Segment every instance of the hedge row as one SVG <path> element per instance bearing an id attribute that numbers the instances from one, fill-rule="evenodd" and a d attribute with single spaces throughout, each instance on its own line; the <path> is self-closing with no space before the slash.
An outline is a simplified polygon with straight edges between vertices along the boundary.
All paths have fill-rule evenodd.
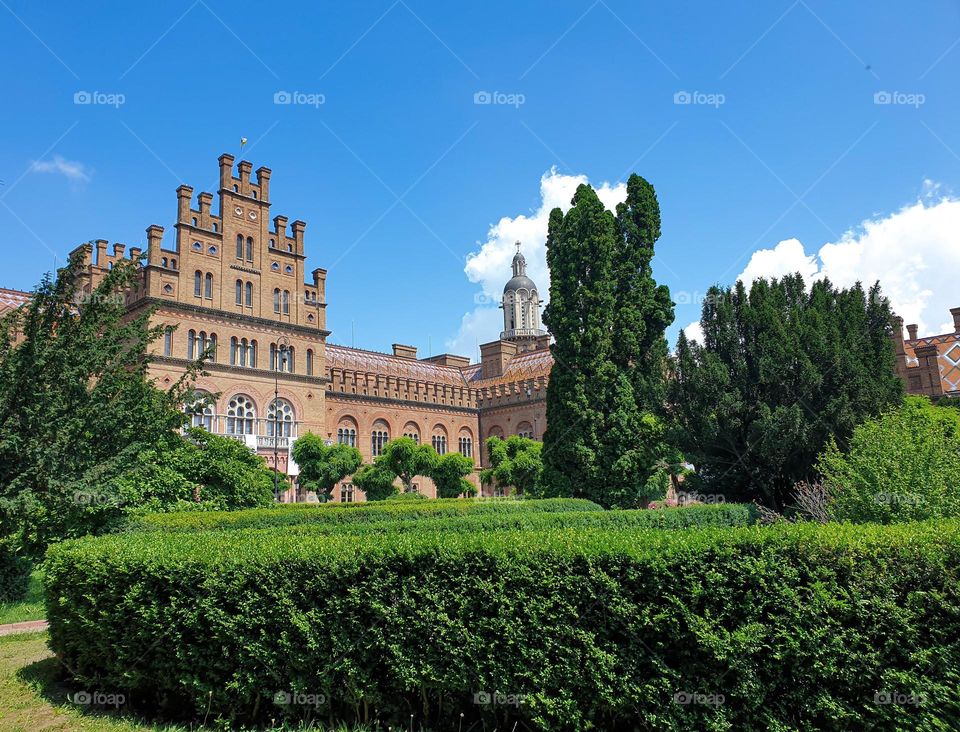
<path id="1" fill-rule="evenodd" d="M 453 516 L 435 516 L 399 519 L 388 521 L 373 521 L 349 523 L 309 523 L 280 528 L 252 529 L 248 531 L 264 531 L 281 530 L 291 535 L 318 536 L 335 533 L 372 534 L 407 532 L 482 532 L 511 530 L 541 530 L 567 527 L 572 528 L 594 527 L 603 529 L 636 528 L 679 529 L 700 527 L 747 526 L 756 522 L 756 510 L 752 504 L 720 504 L 649 510 L 569 511 L 553 512 L 535 511 L 521 511 Z"/>
<path id="2" fill-rule="evenodd" d="M 369 538 L 348 534 L 310 537 L 281 531 L 195 533 L 146 532 L 69 541 L 50 548 L 45 571 L 51 646 L 79 683 L 109 693 L 123 693 L 132 705 L 173 716 L 224 718 L 234 725 L 315 718 L 326 720 L 378 719 L 397 728 L 466 729 L 482 720 L 486 728 L 631 730 L 948 729 L 960 718 L 960 589 L 960 521 L 888 526 L 806 525 L 677 531 L 573 529 L 482 533 L 408 532 Z"/>
<path id="3" fill-rule="evenodd" d="M 231 511 L 188 512 L 151 514 L 143 517 L 133 526 L 153 530 L 191 531 L 273 527 L 312 523 L 337 525 L 364 522 L 410 520 L 434 517 L 447 517 L 478 514 L 500 514 L 530 512 L 603 511 L 601 506 L 586 500 L 576 499 L 517 500 L 513 499 L 440 499 L 417 501 L 385 501 L 338 504 L 289 504 L 274 507 Z"/>

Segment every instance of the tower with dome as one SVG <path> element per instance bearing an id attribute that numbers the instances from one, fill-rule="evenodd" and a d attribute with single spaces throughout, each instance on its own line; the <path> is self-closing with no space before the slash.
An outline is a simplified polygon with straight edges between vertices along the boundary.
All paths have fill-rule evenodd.
<path id="1" fill-rule="evenodd" d="M 516 242 L 517 251 L 512 261 L 512 277 L 505 285 L 501 303 L 504 320 L 504 328 L 500 335 L 500 339 L 517 343 L 521 351 L 529 350 L 547 332 L 541 328 L 540 315 L 541 303 L 536 285 L 526 274 L 526 261 L 520 249 L 520 242 Z"/>

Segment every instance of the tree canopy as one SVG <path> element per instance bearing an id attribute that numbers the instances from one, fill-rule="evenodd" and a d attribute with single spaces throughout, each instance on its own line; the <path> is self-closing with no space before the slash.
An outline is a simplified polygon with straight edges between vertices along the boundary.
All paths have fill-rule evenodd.
<path id="1" fill-rule="evenodd" d="M 321 502 L 329 501 L 337 483 L 355 472 L 362 463 L 362 455 L 357 448 L 342 444 L 326 445 L 322 438 L 309 432 L 296 439 L 292 449 L 293 457 L 299 468 L 298 483 L 303 490 L 315 491 Z"/>

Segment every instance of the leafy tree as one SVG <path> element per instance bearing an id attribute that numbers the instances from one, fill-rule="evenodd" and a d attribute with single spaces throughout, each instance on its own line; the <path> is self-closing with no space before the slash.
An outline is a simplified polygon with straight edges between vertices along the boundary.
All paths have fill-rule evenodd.
<path id="1" fill-rule="evenodd" d="M 451 452 L 437 458 L 430 475 L 436 485 L 438 498 L 455 498 L 462 495 L 473 496 L 477 492 L 475 486 L 469 481 L 464 478 L 472 472 L 474 467 L 473 460 L 457 452 Z"/>
<path id="2" fill-rule="evenodd" d="M 81 275 L 82 253 L 76 253 L 54 279 L 47 275 L 35 290 L 28 304 L 5 317 L 0 328 L 0 534 L 10 536 L 22 552 L 38 555 L 50 541 L 102 530 L 122 512 L 117 479 L 129 472 L 145 452 L 174 449 L 181 438 L 176 433 L 186 419 L 180 407 L 189 392 L 193 368 L 167 391 L 158 390 L 147 377 L 148 344 L 161 334 L 162 326 L 149 327 L 150 310 L 128 318 L 124 294 L 137 276 L 134 263 L 118 261 L 94 290 L 84 293 Z"/>
<path id="3" fill-rule="evenodd" d="M 695 467 L 705 491 L 726 496 L 728 500 L 756 500 L 778 510 L 783 507 L 794 484 L 815 479 L 815 459 L 831 439 L 844 451 L 856 425 L 902 400 L 903 385 L 896 373 L 888 302 L 876 284 L 867 294 L 860 285 L 840 290 L 826 280 L 816 281 L 809 290 L 798 273 L 779 280 L 757 279 L 748 290 L 740 280 L 733 288 L 711 287 L 702 309 L 703 344 L 689 341 L 682 332 L 678 342 L 669 397 L 675 441 Z"/>
<path id="4" fill-rule="evenodd" d="M 363 490 L 368 501 L 385 500 L 398 494 L 398 489 L 395 484 L 396 475 L 377 464 L 368 464 L 360 467 L 353 476 L 353 484 Z"/>
<path id="5" fill-rule="evenodd" d="M 322 502 L 330 501 L 333 490 L 337 483 L 355 472 L 362 463 L 362 456 L 359 450 L 354 447 L 342 444 L 326 445 L 321 437 L 309 432 L 295 440 L 292 448 L 293 456 L 300 470 L 298 480 L 303 490 L 314 490 Z"/>
<path id="6" fill-rule="evenodd" d="M 837 520 L 884 523 L 960 516 L 960 410 L 932 405 L 925 397 L 906 397 L 904 404 L 856 427 L 847 450 L 843 452 L 832 439 L 817 462 L 830 500 L 830 515 Z"/>
<path id="7" fill-rule="evenodd" d="M 486 442 L 491 466 L 481 471 L 480 478 L 484 484 L 496 484 L 504 488 L 513 487 L 518 494 L 534 498 L 543 495 L 542 475 L 543 471 L 542 443 L 513 434 L 505 440 L 496 436 L 490 437 Z"/>
<path id="8" fill-rule="evenodd" d="M 431 445 L 419 445 L 410 437 L 401 437 L 390 441 L 384 446 L 382 454 L 375 459 L 374 464 L 389 473 L 400 479 L 405 493 L 414 492 L 413 480 L 418 476 L 430 476 L 434 471 L 438 457 L 436 452 Z"/>
<path id="9" fill-rule="evenodd" d="M 651 264 L 660 230 L 660 212 L 653 187 L 640 176 L 629 177 L 627 200 L 618 207 L 616 218 L 606 210 L 591 187 L 580 185 L 566 216 L 558 208 L 551 213 L 547 245 L 547 259 L 551 274 L 550 302 L 543 316 L 555 339 L 552 349 L 555 363 L 547 391 L 547 430 L 544 437 L 543 494 L 586 497 L 608 507 L 634 507 L 647 504 L 649 496 L 648 482 L 667 449 L 663 417 L 667 358 L 664 330 L 673 320 L 673 306 L 668 289 L 654 281 Z"/>

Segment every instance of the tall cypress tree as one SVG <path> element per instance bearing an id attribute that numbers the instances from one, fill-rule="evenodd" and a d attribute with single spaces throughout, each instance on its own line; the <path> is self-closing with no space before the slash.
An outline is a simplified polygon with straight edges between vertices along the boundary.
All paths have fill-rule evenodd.
<path id="1" fill-rule="evenodd" d="M 635 174 L 628 181 L 626 202 L 620 205 L 615 219 L 588 186 L 580 187 L 566 216 L 556 209 L 550 219 L 547 258 L 551 271 L 550 301 L 544 318 L 555 338 L 553 349 L 555 361 L 547 394 L 547 431 L 544 437 L 544 483 L 552 494 L 588 497 L 606 506 L 631 507 L 647 503 L 649 480 L 664 452 L 662 412 L 664 407 L 667 346 L 663 331 L 673 321 L 673 306 L 668 289 L 654 282 L 651 266 L 655 243 L 660 234 L 660 212 L 653 186 Z"/>
<path id="2" fill-rule="evenodd" d="M 599 463 L 604 452 L 603 439 L 606 422 L 605 408 L 613 373 L 611 336 L 615 295 L 613 273 L 616 227 L 612 213 L 606 209 L 590 186 L 580 184 L 572 200 L 572 207 L 565 216 L 559 208 L 550 213 L 547 242 L 547 261 L 551 274 L 550 301 L 544 312 L 544 321 L 555 338 L 551 348 L 554 360 L 547 392 L 547 424 L 543 452 L 545 491 L 547 495 L 597 497 L 603 481 Z"/>

